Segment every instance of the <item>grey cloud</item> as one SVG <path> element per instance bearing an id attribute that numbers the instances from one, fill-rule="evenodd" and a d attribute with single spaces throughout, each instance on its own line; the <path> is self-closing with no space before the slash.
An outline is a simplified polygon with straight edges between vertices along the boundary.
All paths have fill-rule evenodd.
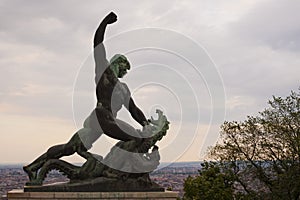
<path id="1" fill-rule="evenodd" d="M 107 28 L 106 39 L 127 30 L 152 26 L 174 30 L 191 37 L 199 43 L 204 45 L 216 63 L 223 79 L 228 101 L 240 101 L 228 111 L 227 119 L 241 119 L 248 114 L 255 113 L 265 107 L 267 99 L 273 94 L 278 95 L 287 95 L 291 89 L 297 89 L 299 85 L 299 35 L 298 8 L 298 3 L 294 0 L 286 2 L 268 3 L 257 1 L 250 13 L 241 13 L 242 18 L 237 18 L 234 24 L 226 18 L 233 10 L 227 9 L 237 1 L 104 1 L 40 1 L 36 0 L 24 1 L 7 0 L 0 2 L 1 9 L 0 26 L 0 71 L 1 75 L 0 84 L 1 103 L 9 103 L 26 109 L 21 114 L 39 117 L 52 116 L 68 119 L 72 119 L 72 102 L 71 95 L 77 71 L 80 66 L 84 67 L 80 72 L 75 93 L 76 108 L 75 112 L 80 113 L 79 121 L 84 119 L 93 107 L 95 102 L 94 89 L 94 64 L 92 59 L 85 65 L 84 59 L 92 53 L 92 39 L 94 32 L 103 16 L 113 9 L 119 16 L 118 23 Z M 180 68 L 185 66 L 177 60 L 165 55 L 145 52 L 129 56 L 134 68 L 144 63 L 155 62 L 178 68 L 180 73 L 186 75 L 195 73 L 189 68 Z M 186 102 L 185 112 L 190 112 L 183 123 L 196 122 L 195 102 L 189 99 L 192 93 L 187 86 L 181 83 L 177 76 L 171 76 L 164 79 L 181 92 L 177 93 L 182 97 L 182 102 Z M 199 98 L 201 123 L 208 123 L 207 117 L 211 114 L 209 94 L 204 84 L 193 76 L 188 76 Z M 147 80 L 158 81 L 169 73 L 146 70 L 142 73 L 136 73 L 133 69 L 125 80 L 133 91 L 138 85 L 146 81 L 144 74 L 148 72 Z M 107 48 L 109 56 L 120 51 L 126 42 L 118 41 L 115 47 L 108 45 Z M 194 58 L 203 59 L 202 55 L 195 54 L 190 46 L 178 45 Z M 29 85 L 44 88 L 44 92 L 27 93 L 23 90 Z M 143 110 L 147 111 L 147 100 L 137 97 L 137 103 Z M 174 109 L 168 112 L 177 120 L 178 109 Z M 166 105 L 168 98 L 153 100 Z M 142 40 L 150 41 L 156 38 L 146 35 Z M 248 4 L 238 3 L 242 7 Z M 170 41 L 158 41 L 162 44 Z M 22 92 L 23 96 L 14 95 Z M 186 69 L 184 73 L 180 71 Z"/>
<path id="2" fill-rule="evenodd" d="M 24 1 L 10 0 L 12 1 L 1 1 L 0 36 L 1 47 L 0 50 L 1 62 L 0 60 L 1 67 L 0 71 L 2 75 L 0 82 L 1 97 L 0 101 L 26 108 L 27 114 L 41 116 L 49 115 L 70 118 L 71 111 L 66 109 L 69 105 L 71 109 L 71 98 L 72 86 L 78 69 L 86 57 L 91 54 L 92 44 L 92 39 L 94 32 L 104 15 L 113 10 L 119 15 L 120 19 L 117 26 L 108 27 L 107 37 L 135 26 L 149 22 L 153 18 L 144 17 L 142 11 L 152 10 L 151 5 L 135 1 L 120 2 L 114 1 L 90 1 L 88 4 L 81 1 L 59 1 L 43 2 L 34 0 L 25 2 Z M 32 94 L 24 90 L 29 85 L 34 85 L 40 88 L 44 88 L 44 92 Z M 86 101 L 84 93 L 92 84 L 81 84 L 82 102 Z M 94 66 L 91 63 L 88 67 L 92 68 L 91 72 L 93 77 Z M 61 90 L 55 92 L 55 88 L 60 88 Z"/>
<path id="3" fill-rule="evenodd" d="M 252 9 L 243 17 L 235 24 L 232 27 L 232 29 L 237 31 L 237 37 L 245 37 L 256 42 L 260 43 L 265 44 L 275 49 L 284 49 L 292 51 L 300 51 L 300 21 L 298 20 L 300 17 L 299 8 L 300 10 L 300 2 L 296 0 L 287 1 L 281 0 L 275 2 L 269 0 L 262 3 Z"/>

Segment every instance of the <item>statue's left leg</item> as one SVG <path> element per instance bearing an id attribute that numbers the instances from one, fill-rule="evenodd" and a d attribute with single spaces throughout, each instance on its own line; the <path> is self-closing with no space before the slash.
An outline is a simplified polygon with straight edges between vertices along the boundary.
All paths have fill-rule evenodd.
<path id="1" fill-rule="evenodd" d="M 56 145 L 49 148 L 45 153 L 40 156 L 30 164 L 26 166 L 23 167 L 23 170 L 28 174 L 30 182 L 28 182 L 28 184 L 33 183 L 37 178 L 37 173 L 40 168 L 50 159 L 58 159 L 64 156 L 66 156 L 71 155 L 75 153 L 78 145 L 80 143 L 80 139 L 76 133 L 70 140 L 68 143 L 64 144 Z"/>
<path id="2" fill-rule="evenodd" d="M 140 141 L 142 140 L 137 133 L 137 131 L 128 124 L 117 119 L 113 117 L 112 113 L 108 110 L 102 107 L 97 107 L 95 110 L 99 124 L 104 134 L 115 139 L 123 141 L 129 141 L 131 140 Z"/>

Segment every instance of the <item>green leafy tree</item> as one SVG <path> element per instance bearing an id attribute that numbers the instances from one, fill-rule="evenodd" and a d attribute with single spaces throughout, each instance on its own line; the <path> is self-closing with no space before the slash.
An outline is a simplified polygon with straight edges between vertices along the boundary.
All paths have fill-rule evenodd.
<path id="1" fill-rule="evenodd" d="M 210 158 L 217 160 L 225 166 L 223 170 L 231 173 L 234 179 L 234 190 L 236 194 L 243 194 L 250 195 L 256 199 L 300 199 L 300 96 L 300 87 L 298 92 L 292 92 L 287 98 L 275 97 L 269 101 L 270 107 L 259 113 L 258 116 L 248 116 L 246 120 L 241 122 L 234 121 L 232 122 L 225 122 L 221 127 L 221 137 L 218 143 L 213 147 L 209 151 Z"/>
<path id="2" fill-rule="evenodd" d="M 212 162 L 204 162 L 198 176 L 194 177 L 189 176 L 184 183 L 184 189 L 185 193 L 184 195 L 184 199 L 192 199 L 199 200 L 203 199 L 218 200 L 229 200 L 233 198 L 233 193 L 232 186 L 233 182 L 232 177 L 228 174 L 221 172 L 221 168 L 218 163 Z"/>

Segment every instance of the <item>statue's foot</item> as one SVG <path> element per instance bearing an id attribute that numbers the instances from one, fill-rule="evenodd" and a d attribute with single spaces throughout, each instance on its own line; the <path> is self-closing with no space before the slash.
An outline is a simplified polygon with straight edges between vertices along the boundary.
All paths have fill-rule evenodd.
<path id="1" fill-rule="evenodd" d="M 112 172 L 104 171 L 103 175 L 106 177 L 111 178 L 118 178 L 118 175 L 116 174 L 110 173 Z"/>
<path id="2" fill-rule="evenodd" d="M 37 179 L 33 180 L 30 181 L 25 183 L 26 186 L 38 186 L 42 185 L 42 181 Z"/>
<path id="3" fill-rule="evenodd" d="M 32 171 L 31 168 L 32 167 L 27 166 L 23 166 L 23 170 L 26 172 L 29 177 L 30 182 L 31 181 L 36 179 L 37 177 L 37 172 L 36 171 Z"/>

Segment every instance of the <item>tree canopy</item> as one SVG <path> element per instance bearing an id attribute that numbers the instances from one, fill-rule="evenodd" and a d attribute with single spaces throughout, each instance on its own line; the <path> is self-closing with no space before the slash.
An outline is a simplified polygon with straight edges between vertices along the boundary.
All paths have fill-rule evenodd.
<path id="1" fill-rule="evenodd" d="M 232 187 L 233 191 L 233 195 L 235 199 L 250 197 L 256 199 L 300 199 L 300 95 L 300 87 L 297 93 L 292 91 L 290 95 L 284 98 L 273 96 L 273 99 L 268 102 L 269 107 L 262 111 L 256 116 L 249 116 L 243 121 L 239 121 L 224 122 L 221 128 L 220 139 L 216 145 L 210 148 L 209 153 L 209 158 L 215 160 L 221 168 L 222 174 L 228 176 L 233 182 Z M 187 179 L 186 182 L 190 181 L 192 179 Z M 188 192 L 188 187 L 184 189 Z"/>
<path id="2" fill-rule="evenodd" d="M 218 163 L 212 162 L 203 162 L 201 171 L 199 169 L 199 176 L 193 177 L 190 176 L 185 180 L 184 187 L 185 192 L 184 199 L 195 199 L 193 200 L 207 199 L 214 200 L 212 199 L 224 200 L 228 200 L 232 199 L 233 195 L 232 185 L 233 181 L 232 177 L 226 174 L 221 172 L 221 169 Z"/>

